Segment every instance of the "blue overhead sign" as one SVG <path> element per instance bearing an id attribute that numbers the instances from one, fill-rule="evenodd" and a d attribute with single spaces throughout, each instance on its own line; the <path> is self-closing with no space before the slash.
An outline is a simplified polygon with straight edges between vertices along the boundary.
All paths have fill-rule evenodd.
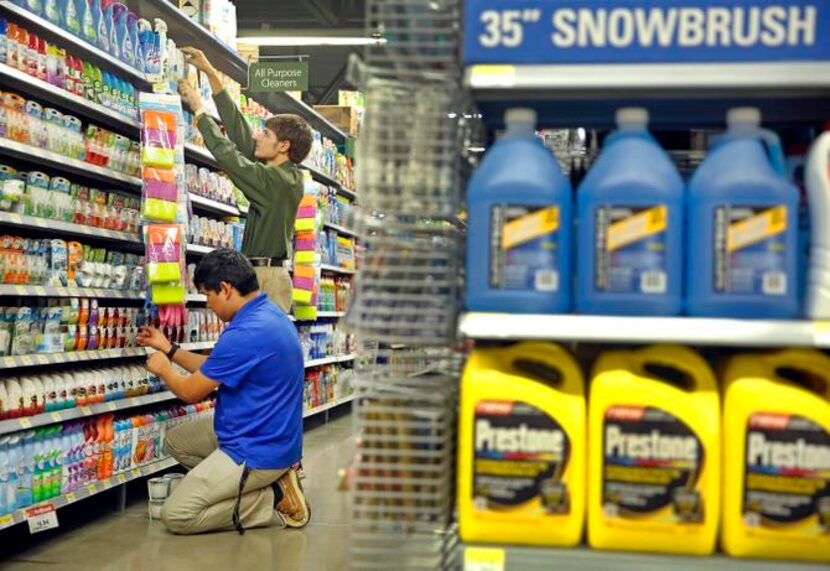
<path id="1" fill-rule="evenodd" d="M 631 63 L 813 61 L 830 60 L 830 0 L 474 0 L 465 2 L 465 63 Z"/>

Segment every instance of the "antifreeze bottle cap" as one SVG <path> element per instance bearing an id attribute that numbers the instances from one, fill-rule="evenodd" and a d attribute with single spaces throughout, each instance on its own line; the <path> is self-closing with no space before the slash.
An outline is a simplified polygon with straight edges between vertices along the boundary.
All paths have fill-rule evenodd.
<path id="1" fill-rule="evenodd" d="M 619 128 L 628 127 L 640 127 L 644 128 L 648 126 L 649 120 L 649 113 L 647 109 L 642 107 L 625 107 L 617 110 L 616 115 L 616 123 Z"/>
<path id="2" fill-rule="evenodd" d="M 530 108 L 510 108 L 505 113 L 505 122 L 507 126 L 521 124 L 531 125 L 535 126 L 537 122 L 537 115 L 536 111 Z"/>
<path id="3" fill-rule="evenodd" d="M 730 109 L 727 113 L 727 125 L 731 126 L 742 125 L 740 126 L 760 127 L 762 118 L 760 109 L 753 107 L 740 107 Z"/>

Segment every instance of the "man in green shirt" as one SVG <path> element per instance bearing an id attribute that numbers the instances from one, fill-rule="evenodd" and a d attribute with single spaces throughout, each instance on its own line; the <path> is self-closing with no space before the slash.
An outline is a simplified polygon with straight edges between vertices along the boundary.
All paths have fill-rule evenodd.
<path id="1" fill-rule="evenodd" d="M 196 125 L 204 138 L 207 147 L 223 170 L 251 202 L 243 239 L 242 253 L 250 260 L 255 269 L 260 287 L 276 305 L 289 312 L 292 302 L 292 282 L 285 264 L 289 255 L 297 210 L 304 191 L 303 174 L 298 167 L 310 152 L 313 138 L 312 132 L 306 121 L 297 115 L 279 114 L 268 119 L 264 128 L 255 135 L 224 87 L 220 75 L 201 51 L 195 48 L 183 48 L 189 63 L 205 74 L 209 80 L 218 112 L 227 133 L 225 137 L 214 119 L 206 115 L 200 95 L 196 87 L 188 82 L 180 82 L 181 99 L 193 110 Z"/>

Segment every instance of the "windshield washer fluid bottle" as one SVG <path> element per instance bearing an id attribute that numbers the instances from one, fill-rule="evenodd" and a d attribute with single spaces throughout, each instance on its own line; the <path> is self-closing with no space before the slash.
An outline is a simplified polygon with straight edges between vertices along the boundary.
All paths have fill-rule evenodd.
<path id="1" fill-rule="evenodd" d="M 459 439 L 458 506 L 461 537 L 466 541 L 556 546 L 573 546 L 580 542 L 585 518 L 586 432 L 586 406 L 584 380 L 578 364 L 566 349 L 551 343 L 527 342 L 504 348 L 478 348 L 470 355 L 462 381 Z"/>
<path id="2" fill-rule="evenodd" d="M 707 555 L 714 551 L 720 514 L 721 454 L 720 398 L 715 377 L 706 361 L 691 349 L 678 346 L 653 346 L 633 351 L 610 351 L 602 354 L 595 364 L 590 389 L 589 416 L 588 541 L 593 548 Z"/>
<path id="3" fill-rule="evenodd" d="M 485 156 L 471 180 L 468 195 L 469 220 L 467 246 L 467 275 L 466 306 L 469 311 L 520 313 L 562 313 L 570 310 L 571 260 L 572 188 L 555 158 L 535 134 L 536 114 L 532 109 L 516 108 L 506 111 L 506 131 Z"/>
<path id="4" fill-rule="evenodd" d="M 691 316 L 746 318 L 792 318 L 798 316 L 798 189 L 786 179 L 786 165 L 780 142 L 774 133 L 760 128 L 761 114 L 756 108 L 734 108 L 727 115 L 728 131 L 714 143 L 707 158 L 690 180 L 688 200 L 687 269 L 687 311 Z"/>
<path id="5" fill-rule="evenodd" d="M 809 265 L 806 302 L 806 314 L 811 320 L 830 320 L 830 225 L 828 221 L 830 217 L 830 121 L 824 125 L 824 133 L 817 138 L 810 149 L 805 169 L 805 177 L 811 222 Z"/>
<path id="6" fill-rule="evenodd" d="M 798 349 L 762 354 L 738 355 L 729 360 L 724 372 L 724 493 L 722 546 L 729 555 L 741 557 L 808 560 L 830 562 L 830 358 L 815 350 Z"/>
<path id="7" fill-rule="evenodd" d="M 684 183 L 671 159 L 647 130 L 649 115 L 645 108 L 622 108 L 617 113 L 616 120 L 618 129 L 606 139 L 602 152 L 577 191 L 578 216 L 576 309 L 579 313 L 617 315 L 678 315 L 682 308 L 683 239 Z"/>

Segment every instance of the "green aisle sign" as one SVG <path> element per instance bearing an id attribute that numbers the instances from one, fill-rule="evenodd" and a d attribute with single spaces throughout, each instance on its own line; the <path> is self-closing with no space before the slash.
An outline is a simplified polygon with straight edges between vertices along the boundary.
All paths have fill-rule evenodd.
<path id="1" fill-rule="evenodd" d="M 309 62 L 257 62 L 249 65 L 249 91 L 255 93 L 281 92 L 288 91 L 307 91 L 309 83 Z"/>

